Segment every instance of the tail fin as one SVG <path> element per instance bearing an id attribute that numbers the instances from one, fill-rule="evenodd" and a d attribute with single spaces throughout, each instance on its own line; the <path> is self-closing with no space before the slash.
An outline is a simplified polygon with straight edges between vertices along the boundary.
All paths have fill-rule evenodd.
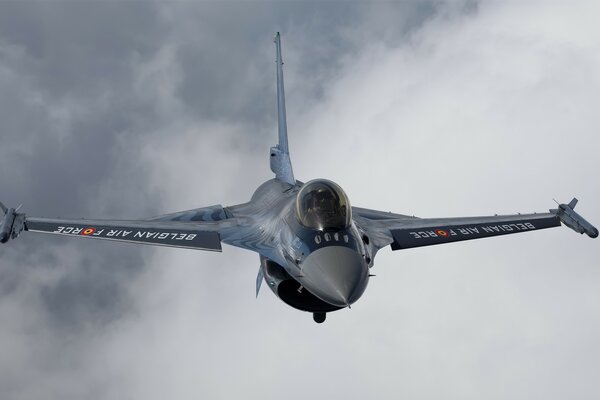
<path id="1" fill-rule="evenodd" d="M 279 143 L 275 146 L 271 148 L 270 155 L 270 165 L 271 169 L 276 175 L 277 179 L 295 186 L 295 181 L 289 154 L 286 115 L 283 75 L 282 64 L 280 35 L 278 31 L 274 39 L 276 47 L 277 81 L 277 94 L 278 116 L 278 129 Z"/>

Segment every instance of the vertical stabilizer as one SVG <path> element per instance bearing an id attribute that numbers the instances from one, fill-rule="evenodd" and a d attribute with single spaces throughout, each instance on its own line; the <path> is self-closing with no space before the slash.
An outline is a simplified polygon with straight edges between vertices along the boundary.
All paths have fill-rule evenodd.
<path id="1" fill-rule="evenodd" d="M 287 131 L 284 86 L 282 64 L 280 35 L 278 31 L 274 39 L 276 47 L 277 85 L 278 126 L 278 133 L 279 141 L 277 145 L 271 148 L 270 155 L 270 163 L 271 169 L 276 175 L 277 179 L 293 185 L 295 184 L 289 153 Z"/>

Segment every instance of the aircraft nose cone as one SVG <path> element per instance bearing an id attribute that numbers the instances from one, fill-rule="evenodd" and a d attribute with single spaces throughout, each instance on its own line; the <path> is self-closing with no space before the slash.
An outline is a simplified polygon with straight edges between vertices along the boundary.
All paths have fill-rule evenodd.
<path id="1" fill-rule="evenodd" d="M 302 267 L 302 273 L 303 277 L 301 281 L 306 288 L 322 300 L 336 306 L 345 307 L 355 302 L 361 296 L 365 289 L 368 281 L 368 267 L 361 256 L 355 251 L 349 248 L 338 246 L 332 246 L 319 249 L 311 253 L 304 261 Z"/>

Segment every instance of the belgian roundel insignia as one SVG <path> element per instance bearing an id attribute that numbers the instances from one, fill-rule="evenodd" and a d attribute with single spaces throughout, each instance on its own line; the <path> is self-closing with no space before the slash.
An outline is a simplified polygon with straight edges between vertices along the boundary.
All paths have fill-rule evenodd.
<path id="1" fill-rule="evenodd" d="M 435 233 L 440 236 L 445 237 L 447 237 L 449 235 L 447 231 L 441 229 L 437 229 L 436 231 L 435 229 Z"/>
<path id="2" fill-rule="evenodd" d="M 83 235 L 89 235 L 93 234 L 96 230 L 95 228 L 90 228 L 92 227 L 84 229 L 81 233 Z"/>

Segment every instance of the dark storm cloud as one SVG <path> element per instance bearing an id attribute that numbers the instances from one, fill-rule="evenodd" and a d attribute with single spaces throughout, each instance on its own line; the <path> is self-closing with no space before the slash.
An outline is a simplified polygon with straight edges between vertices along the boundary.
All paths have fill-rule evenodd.
<path id="1" fill-rule="evenodd" d="M 163 29 L 156 8 L 151 4 L 134 3 L 30 2 L 1 2 L 0 7 L 0 139 L 0 169 L 2 173 L 2 201 L 13 206 L 23 202 L 25 212 L 34 215 L 60 216 L 135 217 L 157 212 L 159 200 L 144 183 L 148 178 L 129 155 L 136 152 L 123 146 L 124 135 L 142 140 L 148 129 L 155 121 L 153 99 L 140 98 L 132 88 L 137 72 L 134 66 L 144 63 L 160 49 Z M 70 243 L 52 238 L 24 234 L 20 239 L 0 248 L 0 313 L 7 328 L 3 333 L 5 344 L 2 359 L 0 385 L 4 398 L 21 397 L 31 378 L 39 374 L 40 384 L 52 372 L 69 371 L 81 360 L 87 337 L 121 316 L 133 307 L 126 288 L 145 263 L 142 251 L 139 247 L 95 245 L 84 242 Z M 29 374 L 11 374 L 11 369 L 30 370 Z M 99 196 L 105 203 L 99 211 L 95 200 Z M 51 391 L 43 397 L 54 397 Z"/>
<path id="2" fill-rule="evenodd" d="M 250 122 L 255 122 L 259 119 L 272 118 L 274 99 L 271 95 L 274 71 L 271 39 L 275 31 L 280 31 L 290 42 L 294 39 L 286 37 L 290 30 L 301 29 L 303 43 L 309 44 L 312 49 L 304 48 L 296 49 L 307 54 L 296 67 L 299 74 L 309 76 L 335 66 L 333 61 L 339 54 L 350 50 L 350 42 L 343 40 L 331 26 L 344 25 L 352 26 L 359 21 L 360 7 L 356 5 L 341 8 L 338 2 L 311 3 L 307 2 L 225 2 L 217 6 L 205 3 L 192 7 L 180 4 L 175 6 L 176 16 L 183 19 L 184 29 L 176 33 L 179 46 L 178 53 L 183 71 L 183 80 L 178 92 L 191 111 L 203 117 Z M 332 51 L 329 55 L 314 50 L 326 46 Z M 185 10 L 187 15 L 176 12 Z"/>
<path id="3" fill-rule="evenodd" d="M 23 202 L 25 212 L 36 215 L 63 216 L 99 215 L 92 201 L 109 182 L 124 179 L 146 180 L 143 174 L 131 175 L 136 168 L 134 159 L 126 172 L 116 169 L 123 166 L 118 161 L 127 157 L 128 149 L 119 146 L 123 132 L 133 132 L 141 139 L 144 125 L 153 121 L 152 100 L 136 98 L 130 88 L 136 74 L 132 60 L 140 62 L 154 54 L 160 46 L 160 27 L 156 8 L 139 3 L 109 4 L 72 2 L 53 3 L 3 2 L 0 6 L 0 113 L 1 127 L 0 168 L 2 172 L 2 201 L 13 206 Z M 37 275 L 59 270 L 64 273 L 57 280 L 38 284 L 21 306 L 42 312 L 49 337 L 55 329 L 59 336 L 66 331 L 72 333 L 90 321 L 106 321 L 117 317 L 126 303 L 122 288 L 143 262 L 139 248 L 92 246 L 86 243 L 71 244 L 46 238 L 24 235 L 23 239 L 10 244 L 11 248 L 2 248 L 0 286 L 3 301 L 28 287 Z M 157 199 L 134 189 L 102 196 L 111 203 L 105 206 L 120 216 L 126 213 L 137 215 L 157 210 Z M 59 254 L 74 251 L 73 257 L 66 259 Z"/>
<path id="4" fill-rule="evenodd" d="M 136 74 L 132 60 L 142 60 L 152 55 L 159 47 L 159 25 L 155 8 L 139 3 L 99 3 L 65 2 L 51 3 L 7 2 L 0 5 L 0 43 L 2 47 L 3 82 L 2 113 L 3 162 L 9 162 L 13 167 L 9 169 L 18 189 L 30 192 L 22 193 L 13 189 L 9 195 L 26 202 L 28 207 L 45 212 L 71 213 L 80 214 L 85 208 L 86 194 L 93 193 L 93 186 L 108 176 L 116 174 L 111 167 L 117 157 L 127 150 L 116 148 L 118 138 L 126 130 L 135 130 L 137 121 L 144 119 L 152 122 L 151 102 L 131 95 L 131 86 Z"/>
<path id="5" fill-rule="evenodd" d="M 168 39 L 177 43 L 177 55 L 182 71 L 182 80 L 178 88 L 178 95 L 184 103 L 188 112 L 201 118 L 243 123 L 254 129 L 267 125 L 273 126 L 275 115 L 273 48 L 271 40 L 275 31 L 282 31 L 284 46 L 283 59 L 293 66 L 293 78 L 286 77 L 287 88 L 294 90 L 295 99 L 310 98 L 311 103 L 304 104 L 300 101 L 287 105 L 299 108 L 308 107 L 315 99 L 320 99 L 329 81 L 337 79 L 340 60 L 355 53 L 361 46 L 370 41 L 396 41 L 406 33 L 420 26 L 435 11 L 430 2 L 381 3 L 372 8 L 357 2 L 330 1 L 250 2 L 199 3 L 192 5 L 185 3 L 175 3 L 167 7 L 171 22 L 179 25 Z M 349 32 L 364 24 L 365 14 L 374 13 L 373 19 L 381 20 L 381 25 L 370 25 L 357 36 Z M 260 130 L 258 135 L 250 135 L 251 140 L 263 145 L 266 133 Z"/>
<path id="6" fill-rule="evenodd" d="M 151 56 L 159 44 L 160 21 L 154 6 L 135 2 L 110 3 L 69 1 L 55 2 L 3 2 L 0 20 L 0 34 L 5 44 L 17 46 L 24 50 L 25 56 L 18 61 L 19 73 L 32 77 L 36 88 L 50 96 L 63 96 L 67 95 L 92 96 L 105 85 L 114 86 L 116 82 L 124 83 L 127 76 L 131 73 L 129 61 L 134 54 L 142 58 Z"/>

